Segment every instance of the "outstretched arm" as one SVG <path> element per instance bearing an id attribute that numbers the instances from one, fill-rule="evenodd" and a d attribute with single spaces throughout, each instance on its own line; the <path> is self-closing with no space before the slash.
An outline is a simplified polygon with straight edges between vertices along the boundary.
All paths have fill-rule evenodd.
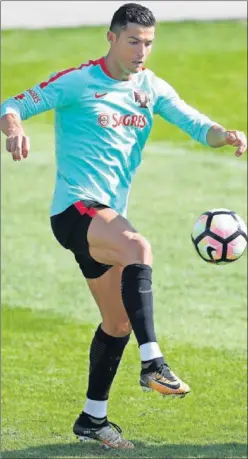
<path id="1" fill-rule="evenodd" d="M 30 148 L 29 139 L 25 134 L 22 126 L 21 121 L 49 110 L 66 106 L 76 102 L 81 97 L 83 90 L 83 81 L 81 69 L 71 68 L 64 71 L 54 74 L 46 81 L 44 81 L 16 96 L 7 99 L 1 106 L 0 130 L 7 136 L 6 143 L 6 150 L 12 154 L 13 160 L 17 161 L 27 157 Z"/>
<path id="2" fill-rule="evenodd" d="M 241 156 L 247 149 L 247 142 L 245 134 L 242 132 L 234 130 L 227 130 L 198 111 L 189 105 L 183 100 L 179 96 L 176 92 L 170 85 L 160 78 L 156 78 L 155 85 L 157 97 L 154 109 L 154 112 L 160 115 L 166 120 L 180 128 L 194 139 L 204 145 L 216 148 L 226 145 L 237 147 L 235 152 L 236 156 Z"/>

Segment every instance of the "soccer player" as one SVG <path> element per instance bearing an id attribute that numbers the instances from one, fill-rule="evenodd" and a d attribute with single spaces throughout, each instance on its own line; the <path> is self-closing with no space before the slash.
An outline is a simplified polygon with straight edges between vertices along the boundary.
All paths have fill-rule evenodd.
<path id="1" fill-rule="evenodd" d="M 106 56 L 53 74 L 45 81 L 22 93 L 5 101 L 2 106 L 1 129 L 7 135 L 6 148 L 16 162 L 28 157 L 30 144 L 20 121 L 48 110 L 55 109 L 55 131 L 57 174 L 51 210 L 51 224 L 54 235 L 61 245 L 73 253 L 100 311 L 102 318 L 91 343 L 88 389 L 84 407 L 73 427 L 74 434 L 82 439 L 93 438 L 112 448 L 132 448 L 133 444 L 122 437 L 120 428 L 107 420 L 107 403 L 111 386 L 132 330 L 139 346 L 141 365 L 140 384 L 144 390 L 154 390 L 163 395 L 174 395 L 183 396 L 189 393 L 189 386 L 177 377 L 167 364 L 159 346 L 154 328 L 152 280 L 152 253 L 150 243 L 127 219 L 127 208 L 129 192 L 133 177 L 141 161 L 142 152 L 152 127 L 153 115 L 158 114 L 167 121 L 176 125 L 201 144 L 214 148 L 229 145 L 235 146 L 237 157 L 246 151 L 246 138 L 243 132 L 227 130 L 185 103 L 168 83 L 154 75 L 152 71 L 144 68 L 145 62 L 151 51 L 155 32 L 155 18 L 151 11 L 140 4 L 130 3 L 120 7 L 114 14 L 107 36 L 110 48 Z"/>

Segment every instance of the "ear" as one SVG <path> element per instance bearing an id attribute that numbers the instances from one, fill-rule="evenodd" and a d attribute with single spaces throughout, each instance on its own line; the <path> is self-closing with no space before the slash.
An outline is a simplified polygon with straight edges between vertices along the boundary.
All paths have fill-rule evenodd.
<path id="1" fill-rule="evenodd" d="M 108 31 L 107 34 L 107 39 L 110 44 L 111 44 L 115 43 L 116 39 L 116 34 L 114 32 L 110 31 Z"/>

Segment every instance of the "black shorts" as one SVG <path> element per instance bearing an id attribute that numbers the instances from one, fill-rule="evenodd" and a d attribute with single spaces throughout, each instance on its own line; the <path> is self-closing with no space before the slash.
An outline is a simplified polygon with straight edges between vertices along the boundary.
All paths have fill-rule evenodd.
<path id="1" fill-rule="evenodd" d="M 51 226 L 54 234 L 59 243 L 65 248 L 73 252 L 76 259 L 85 278 L 92 279 L 100 277 L 102 275 L 112 267 L 112 265 L 101 264 L 92 258 L 89 252 L 89 246 L 87 238 L 87 234 L 90 223 L 96 213 L 95 209 L 99 209 L 109 207 L 94 201 L 78 201 L 61 213 L 51 217 Z"/>

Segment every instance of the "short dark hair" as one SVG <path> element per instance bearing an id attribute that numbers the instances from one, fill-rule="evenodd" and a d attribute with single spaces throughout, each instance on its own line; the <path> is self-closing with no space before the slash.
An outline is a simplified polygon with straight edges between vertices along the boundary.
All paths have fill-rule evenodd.
<path id="1" fill-rule="evenodd" d="M 135 3 L 128 3 L 123 5 L 114 13 L 110 26 L 110 30 L 115 33 L 118 28 L 125 29 L 128 23 L 135 23 L 145 27 L 151 27 L 156 24 L 156 20 L 152 12 L 147 8 L 139 4 Z"/>

